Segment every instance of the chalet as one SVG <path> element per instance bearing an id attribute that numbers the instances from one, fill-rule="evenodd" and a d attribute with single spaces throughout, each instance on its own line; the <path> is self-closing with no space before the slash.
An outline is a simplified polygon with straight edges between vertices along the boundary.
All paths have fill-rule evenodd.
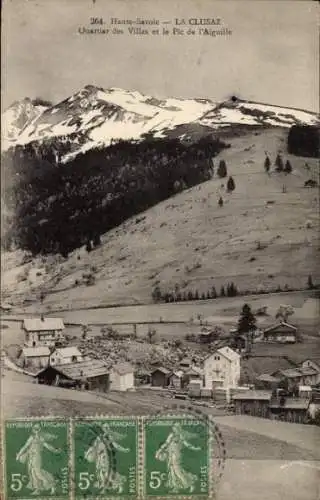
<path id="1" fill-rule="evenodd" d="M 236 414 L 249 414 L 247 415 L 262 417 L 267 418 L 269 415 L 269 406 L 272 396 L 272 391 L 254 390 L 250 390 L 245 392 L 233 395 L 233 400 Z"/>
<path id="2" fill-rule="evenodd" d="M 125 391 L 134 389 L 135 384 L 134 381 L 134 370 L 131 364 L 127 362 L 120 362 L 122 363 L 115 364 L 112 368 L 110 372 L 110 389 L 117 391 Z"/>
<path id="3" fill-rule="evenodd" d="M 171 371 L 163 367 L 159 367 L 152 371 L 151 376 L 151 385 L 155 387 L 167 387 L 169 384 Z"/>
<path id="4" fill-rule="evenodd" d="M 19 358 L 19 363 L 25 368 L 34 368 L 39 369 L 47 366 L 49 362 L 50 351 L 48 347 L 44 346 L 37 347 L 24 347 Z"/>
<path id="5" fill-rule="evenodd" d="M 216 331 L 211 329 L 203 328 L 199 334 L 197 339 L 199 343 L 206 344 L 212 343 L 212 342 L 218 338 L 218 335 Z"/>
<path id="6" fill-rule="evenodd" d="M 300 366 L 304 369 L 311 368 L 316 371 L 318 372 L 318 376 L 316 378 L 316 382 L 313 384 L 317 385 L 316 384 L 320 383 L 320 361 L 318 360 L 306 359 L 306 360 L 302 362 Z"/>
<path id="7" fill-rule="evenodd" d="M 304 423 L 308 420 L 308 411 L 310 400 L 302 398 L 283 398 L 275 398 L 271 400 L 269 407 L 271 416 L 274 418 L 287 421 L 289 422 Z"/>
<path id="8" fill-rule="evenodd" d="M 105 392 L 109 390 L 109 371 L 104 363 L 99 360 L 90 360 L 82 362 L 52 366 L 48 366 L 36 374 L 37 383 L 63 387 L 74 387 Z"/>
<path id="9" fill-rule="evenodd" d="M 189 370 L 184 371 L 182 378 L 182 386 L 184 387 L 189 386 L 190 382 L 195 381 L 200 382 L 200 383 L 202 387 L 204 375 L 203 374 L 203 370 L 195 366 L 194 366 L 187 369 Z"/>
<path id="10" fill-rule="evenodd" d="M 40 318 L 24 319 L 23 324 L 23 328 L 25 332 L 25 343 L 24 341 L 26 347 L 49 346 L 54 346 L 56 342 L 63 340 L 63 336 L 64 324 L 62 318 L 44 318 L 43 316 Z"/>
<path id="11" fill-rule="evenodd" d="M 316 385 L 319 375 L 319 371 L 311 367 L 297 367 L 295 368 L 291 368 L 284 370 L 279 370 L 271 374 L 281 380 L 286 381 L 289 391 L 298 386 L 303 385 Z"/>
<path id="12" fill-rule="evenodd" d="M 177 370 L 170 375 L 169 380 L 169 386 L 176 389 L 181 389 L 182 387 L 182 381 L 184 373 L 183 370 Z"/>
<path id="13" fill-rule="evenodd" d="M 81 362 L 84 360 L 83 356 L 77 347 L 67 347 L 63 348 L 58 348 L 54 349 L 52 353 L 50 354 L 49 363 L 52 366 L 57 365 L 68 364 L 77 362 Z"/>
<path id="14" fill-rule="evenodd" d="M 204 377 L 205 387 L 211 389 L 215 387 L 237 387 L 240 377 L 240 355 L 235 351 L 229 347 L 222 347 L 205 358 L 204 363 Z"/>
<path id="15" fill-rule="evenodd" d="M 296 327 L 283 321 L 282 321 L 264 330 L 262 336 L 263 341 L 267 342 L 288 343 L 297 343 L 297 329 Z"/>
<path id="16" fill-rule="evenodd" d="M 269 374 L 261 374 L 261 375 L 257 377 L 255 381 L 256 382 L 255 386 L 259 389 L 271 390 L 275 389 L 278 385 L 281 379 L 276 377 Z"/>

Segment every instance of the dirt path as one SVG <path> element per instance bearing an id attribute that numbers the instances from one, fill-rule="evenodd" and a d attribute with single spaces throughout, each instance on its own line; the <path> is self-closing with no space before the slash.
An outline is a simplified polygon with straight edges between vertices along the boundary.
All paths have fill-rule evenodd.
<path id="1" fill-rule="evenodd" d="M 230 415 L 232 416 L 214 417 L 217 424 L 221 424 L 235 428 L 238 430 L 248 431 L 266 436 L 270 438 L 282 441 L 313 451 L 320 450 L 320 432 L 319 428 L 315 426 L 275 421 L 242 415 Z"/>

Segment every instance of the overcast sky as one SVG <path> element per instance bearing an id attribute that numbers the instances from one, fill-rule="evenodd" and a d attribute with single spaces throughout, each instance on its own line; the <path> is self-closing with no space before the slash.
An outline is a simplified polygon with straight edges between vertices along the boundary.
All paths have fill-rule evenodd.
<path id="1" fill-rule="evenodd" d="M 318 111 L 319 105 L 317 9 L 317 2 L 284 0 L 234 0 L 222 1 L 204 0 L 102 0 L 36 0 L 4 0 L 2 40 L 2 94 L 4 107 L 17 99 L 39 96 L 57 102 L 90 83 L 104 87 L 119 87 L 157 96 L 193 97 L 210 98 L 220 100 L 233 94 L 248 99 Z M 220 17 L 233 34 L 229 37 L 131 36 L 78 35 L 78 25 L 88 25 L 91 16 L 103 16 L 107 23 L 111 16 L 128 19 L 138 17 L 172 20 L 176 17 Z"/>

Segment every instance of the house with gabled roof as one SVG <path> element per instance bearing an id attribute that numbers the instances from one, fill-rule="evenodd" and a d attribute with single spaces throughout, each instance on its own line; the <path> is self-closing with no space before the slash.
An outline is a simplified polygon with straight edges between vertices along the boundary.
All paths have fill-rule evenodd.
<path id="1" fill-rule="evenodd" d="M 37 347 L 24 347 L 19 357 L 19 364 L 26 368 L 32 368 L 39 369 L 47 366 L 49 362 L 50 351 L 48 346 L 39 346 Z"/>
<path id="2" fill-rule="evenodd" d="M 151 374 L 151 385 L 157 387 L 167 387 L 169 384 L 170 380 L 170 376 L 172 372 L 168 369 L 164 367 L 161 366 L 154 369 Z"/>
<path id="3" fill-rule="evenodd" d="M 231 348 L 227 346 L 220 348 L 205 358 L 203 365 L 205 387 L 211 389 L 217 387 L 232 388 L 238 385 L 240 377 L 240 362 L 241 356 Z"/>
<path id="4" fill-rule="evenodd" d="M 263 340 L 267 342 L 288 343 L 296 343 L 298 335 L 297 328 L 291 324 L 281 321 L 277 323 L 264 330 L 262 336 Z"/>
<path id="5" fill-rule="evenodd" d="M 109 370 L 103 361 L 94 359 L 90 359 L 82 362 L 67 364 L 52 366 L 48 366 L 36 374 L 36 379 L 38 383 L 63 387 L 75 387 L 104 392 L 109 391 Z"/>
<path id="6" fill-rule="evenodd" d="M 120 362 L 114 365 L 113 365 L 110 371 L 110 389 L 117 391 L 125 391 L 134 389 L 135 385 L 134 378 L 134 370 L 131 364 L 127 362 Z"/>
<path id="7" fill-rule="evenodd" d="M 49 360 L 50 365 L 58 365 L 74 363 L 83 361 L 84 357 L 76 346 L 69 346 L 71 347 L 56 348 L 51 352 Z"/>
<path id="8" fill-rule="evenodd" d="M 63 340 L 64 336 L 63 337 L 64 323 L 61 318 L 45 318 L 43 315 L 39 318 L 32 318 L 24 319 L 23 324 L 23 329 L 25 332 L 25 339 L 24 343 L 26 347 L 48 346 L 54 346 L 56 342 Z"/>

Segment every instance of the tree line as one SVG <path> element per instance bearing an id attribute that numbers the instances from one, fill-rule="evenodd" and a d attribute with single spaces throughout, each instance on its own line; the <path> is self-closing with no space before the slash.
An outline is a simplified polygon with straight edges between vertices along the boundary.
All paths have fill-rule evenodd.
<path id="1" fill-rule="evenodd" d="M 121 224 L 124 220 L 185 189 L 208 180 L 214 175 L 212 158 L 228 145 L 217 139 L 207 136 L 189 145 L 182 144 L 178 139 L 162 139 L 146 138 L 143 142 L 119 141 L 106 148 L 91 150 L 64 164 L 58 160 L 69 148 L 70 137 L 58 144 L 49 140 L 43 144 L 32 143 L 12 149 L 3 155 L 4 174 L 8 180 L 4 194 L 4 202 L 10 215 L 6 225 L 10 227 L 2 242 L 7 247 L 13 244 L 34 254 L 41 253 L 60 253 L 65 256 L 78 247 L 86 245 L 88 251 L 100 244 L 100 235 Z"/>

